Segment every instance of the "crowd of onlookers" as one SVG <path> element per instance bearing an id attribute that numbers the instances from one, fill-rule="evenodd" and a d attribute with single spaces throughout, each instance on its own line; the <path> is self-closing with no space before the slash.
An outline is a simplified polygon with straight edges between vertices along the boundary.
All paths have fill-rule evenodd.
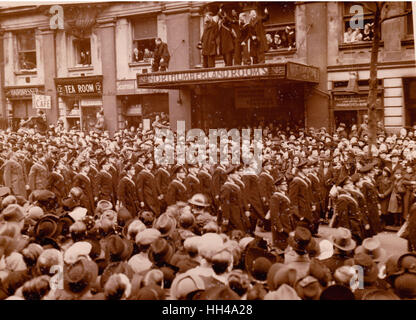
<path id="1" fill-rule="evenodd" d="M 295 129 L 263 122 L 254 127 L 263 128 L 263 158 L 261 174 L 254 170 L 254 163 L 243 164 L 157 165 L 153 156 L 153 148 L 159 141 L 156 131 L 169 125 L 166 118 L 157 117 L 149 130 L 131 128 L 116 132 L 112 138 L 107 132 L 66 131 L 61 127 L 50 126 L 43 134 L 27 128 L 0 132 L 1 183 L 0 242 L 0 299 L 31 300 L 65 299 L 147 300 L 164 299 L 324 300 L 347 299 L 412 299 L 416 297 L 415 211 L 413 189 L 416 181 L 412 166 L 416 158 L 416 129 L 403 130 L 392 136 L 380 128 L 376 145 L 369 154 L 367 122 L 348 132 L 343 124 L 332 135 L 324 128 Z M 403 226 L 400 235 L 409 241 L 409 251 L 386 252 L 378 235 L 386 225 Z M 330 237 L 319 229 L 329 224 Z"/>
<path id="2" fill-rule="evenodd" d="M 351 43 L 363 41 L 372 41 L 374 36 L 374 31 L 373 29 L 374 23 L 366 23 L 364 27 L 364 29 L 348 27 L 347 30 L 344 34 L 344 43 Z"/>

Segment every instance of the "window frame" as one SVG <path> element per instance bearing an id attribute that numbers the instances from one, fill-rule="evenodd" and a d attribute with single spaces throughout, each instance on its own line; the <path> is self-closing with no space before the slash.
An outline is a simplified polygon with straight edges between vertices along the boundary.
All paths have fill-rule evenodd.
<path id="1" fill-rule="evenodd" d="M 131 31 L 132 41 L 131 39 L 132 46 L 131 59 L 130 64 L 135 64 L 146 65 L 151 64 L 154 54 L 155 45 L 155 41 L 159 36 L 159 30 L 157 20 L 157 16 L 153 16 L 137 17 L 133 18 L 130 22 L 131 26 Z M 148 21 L 155 20 L 151 22 L 156 24 L 156 33 L 154 36 L 146 37 L 141 37 L 135 38 L 135 23 L 141 20 L 139 19 L 148 20 Z M 134 49 L 139 47 L 138 42 L 149 42 L 150 46 L 149 50 L 151 54 L 151 57 L 145 57 L 143 48 L 143 56 L 141 60 L 135 61 L 134 58 Z M 153 48 L 152 51 L 150 48 Z M 146 48 L 146 46 L 143 47 Z"/>
<path id="2" fill-rule="evenodd" d="M 346 5 L 350 2 L 339 2 L 342 7 L 341 13 L 342 17 L 341 24 L 342 22 L 342 26 L 341 30 L 342 30 L 340 37 L 341 37 L 341 41 L 340 42 L 341 46 L 346 46 L 350 47 L 353 46 L 362 47 L 366 45 L 364 44 L 370 44 L 370 47 L 373 39 L 369 40 L 364 40 L 352 42 L 345 42 L 344 39 L 344 35 L 347 31 L 346 24 L 355 14 L 351 14 L 351 13 L 346 14 Z M 373 23 L 374 21 L 374 13 L 369 12 L 365 12 L 365 9 L 363 13 L 364 23 L 364 27 L 366 23 L 366 20 L 372 20 Z M 382 33 L 380 29 L 380 39 L 382 39 Z M 364 29 L 359 29 L 363 32 Z"/>
<path id="3" fill-rule="evenodd" d="M 27 29 L 23 30 L 15 31 L 14 35 L 16 40 L 16 54 L 17 52 L 16 58 L 17 58 L 15 70 L 20 73 L 32 73 L 32 72 L 36 73 L 38 65 L 36 39 L 36 30 L 34 29 Z M 21 50 L 20 47 L 21 36 L 25 33 L 29 33 L 29 32 L 33 33 L 34 49 L 32 50 Z M 21 53 L 25 54 L 29 53 L 34 54 L 35 66 L 34 68 L 22 68 L 21 65 L 20 59 Z"/>
<path id="4" fill-rule="evenodd" d="M 287 26 L 290 26 L 293 31 L 294 29 L 295 35 L 295 46 L 290 50 L 289 51 L 289 46 L 276 49 L 271 49 L 267 51 L 267 53 L 282 52 L 289 53 L 287 52 L 292 53 L 296 52 L 297 48 L 296 39 L 296 25 L 295 21 L 292 23 L 284 23 L 265 25 L 264 27 L 266 35 L 268 33 L 274 32 L 273 33 L 273 39 L 276 32 L 280 32 L 285 30 Z"/>
<path id="5" fill-rule="evenodd" d="M 75 38 L 71 39 L 72 46 L 73 50 L 73 62 L 72 64 L 74 68 L 81 68 L 90 67 L 94 64 L 92 62 L 91 37 L 80 39 L 82 38 Z M 89 42 L 89 49 L 90 55 L 89 60 L 89 64 L 82 64 L 80 60 L 81 58 L 81 44 L 83 41 L 87 41 L 88 40 Z"/>

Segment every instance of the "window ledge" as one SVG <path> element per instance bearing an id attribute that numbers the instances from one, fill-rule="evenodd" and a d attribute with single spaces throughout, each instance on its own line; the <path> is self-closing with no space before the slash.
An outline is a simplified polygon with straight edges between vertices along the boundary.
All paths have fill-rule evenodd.
<path id="1" fill-rule="evenodd" d="M 295 54 L 297 51 L 296 47 L 290 50 L 287 48 L 281 48 L 283 49 L 272 50 L 268 50 L 270 51 L 266 52 L 266 56 L 282 56 Z"/>
<path id="2" fill-rule="evenodd" d="M 72 72 L 73 71 L 87 71 L 92 70 L 95 68 L 91 65 L 88 65 L 84 66 L 79 66 L 68 68 L 68 71 Z"/>
<path id="3" fill-rule="evenodd" d="M 37 73 L 37 71 L 35 70 L 31 71 L 33 70 L 20 70 L 18 71 L 17 72 L 16 70 L 15 75 L 36 75 Z"/>
<path id="4" fill-rule="evenodd" d="M 414 39 L 412 38 L 407 38 L 409 39 L 405 39 L 401 40 L 401 45 L 404 46 L 414 46 Z"/>
<path id="5" fill-rule="evenodd" d="M 362 42 L 350 43 L 343 43 L 339 45 L 339 50 L 351 50 L 367 48 L 371 48 L 373 42 L 371 41 L 360 41 Z M 380 41 L 380 47 L 384 47 L 384 41 Z"/>
<path id="6" fill-rule="evenodd" d="M 142 67 L 147 66 L 145 67 L 151 66 L 151 63 L 150 62 L 146 62 L 142 61 L 144 62 L 135 62 L 129 63 L 129 67 Z"/>

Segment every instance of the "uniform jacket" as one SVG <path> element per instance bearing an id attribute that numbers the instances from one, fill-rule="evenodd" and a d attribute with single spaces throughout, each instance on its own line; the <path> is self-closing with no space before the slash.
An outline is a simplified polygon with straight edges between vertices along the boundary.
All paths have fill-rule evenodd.
<path id="1" fill-rule="evenodd" d="M 157 170 L 155 174 L 156 184 L 158 195 L 163 195 L 165 198 L 171 178 L 170 174 L 166 169 L 161 167 Z"/>
<path id="2" fill-rule="evenodd" d="M 363 239 L 362 227 L 360 219 L 359 212 L 358 202 L 349 194 L 340 194 L 335 203 L 335 211 L 337 215 L 337 221 L 333 227 L 343 227 L 349 229 L 355 239 Z"/>
<path id="3" fill-rule="evenodd" d="M 293 229 L 291 213 L 291 207 L 290 200 L 288 196 L 280 192 L 275 192 L 272 196 L 270 200 L 270 209 L 271 229 L 273 242 L 281 249 L 285 249 L 287 244 L 287 238 L 289 234 Z"/>
<path id="4" fill-rule="evenodd" d="M 259 179 L 257 175 L 253 173 L 250 173 L 243 175 L 242 180 L 246 187 L 247 200 L 252 210 L 255 214 L 257 218 L 264 219 L 266 214 L 260 191 L 260 186 Z"/>
<path id="5" fill-rule="evenodd" d="M 213 193 L 213 182 L 212 177 L 210 173 L 204 170 L 200 170 L 197 176 L 200 182 L 200 189 L 201 193 L 205 195 L 209 200 L 211 205 L 212 205 L 214 200 Z"/>
<path id="6" fill-rule="evenodd" d="M 144 202 L 146 207 L 147 207 L 158 216 L 160 215 L 160 204 L 158 198 L 158 194 L 157 190 L 155 177 L 150 171 L 145 169 L 141 171 L 137 177 L 136 184 L 139 200 L 140 202 Z"/>
<path id="7" fill-rule="evenodd" d="M 289 198 L 291 202 L 292 212 L 294 214 L 299 218 L 306 218 L 309 222 L 313 222 L 312 209 L 312 201 L 308 183 L 300 177 L 296 176 L 292 180 L 289 185 Z"/>
<path id="8" fill-rule="evenodd" d="M 187 193 L 186 187 L 183 183 L 176 179 L 173 179 L 169 185 L 166 197 L 166 201 L 168 206 L 173 205 L 180 201 L 186 202 L 187 201 L 186 196 L 186 191 Z"/>
<path id="9" fill-rule="evenodd" d="M 139 203 L 136 186 L 132 179 L 131 180 L 128 176 L 124 176 L 120 181 L 118 187 L 118 199 L 123 206 L 134 216 L 136 216 L 140 209 Z"/>
<path id="10" fill-rule="evenodd" d="M 382 214 L 387 214 L 388 212 L 388 206 L 390 198 L 391 193 L 393 188 L 392 178 L 387 176 L 386 177 L 382 176 L 378 179 L 377 183 L 377 187 L 379 195 L 380 195 L 379 200 L 380 200 L 381 210 Z"/>
<path id="11" fill-rule="evenodd" d="M 46 188 L 47 186 L 49 173 L 47 168 L 44 164 L 38 163 L 36 163 L 32 165 L 32 166 L 29 173 L 29 186 L 32 191 L 35 190 L 41 190 Z"/>
<path id="12" fill-rule="evenodd" d="M 269 206 L 271 196 L 273 195 L 275 188 L 274 182 L 275 180 L 271 174 L 267 172 L 262 172 L 259 176 L 260 193 L 262 198 L 266 199 L 266 206 Z"/>
<path id="13" fill-rule="evenodd" d="M 27 195 L 25 183 L 22 166 L 15 160 L 9 160 L 5 162 L 4 167 L 3 178 L 5 186 L 9 187 L 12 191 L 14 195 L 22 196 L 26 199 Z"/>
<path id="14" fill-rule="evenodd" d="M 244 205 L 243 204 L 244 202 L 242 198 L 243 196 L 240 188 L 237 184 L 230 182 L 226 182 L 221 189 L 221 198 L 222 218 L 228 220 L 233 229 L 237 229 L 239 230 L 246 231 L 249 225 L 248 219 L 245 215 Z"/>
<path id="15" fill-rule="evenodd" d="M 47 184 L 46 189 L 54 193 L 59 203 L 60 206 L 62 202 L 62 199 L 66 197 L 67 196 L 69 191 L 66 183 L 64 178 L 61 174 L 56 172 L 52 172 L 49 176 Z"/>
<path id="16" fill-rule="evenodd" d="M 97 189 L 98 193 L 97 194 L 99 200 L 106 200 L 112 202 L 114 206 L 115 204 L 114 189 L 113 182 L 113 178 L 111 174 L 107 171 L 106 170 L 103 170 L 99 171 L 96 177 L 96 181 Z"/>
<path id="17" fill-rule="evenodd" d="M 364 181 L 361 190 L 366 200 L 366 204 L 371 233 L 374 235 L 382 231 L 381 224 L 378 207 L 378 194 L 376 186 L 372 183 L 368 181 Z"/>
<path id="18" fill-rule="evenodd" d="M 93 194 L 91 181 L 89 177 L 82 173 L 78 173 L 74 178 L 72 187 L 78 187 L 82 189 L 84 194 L 85 195 L 87 199 L 87 203 L 84 204 L 85 206 L 91 214 L 93 214 L 95 209 L 94 200 L 94 196 Z"/>

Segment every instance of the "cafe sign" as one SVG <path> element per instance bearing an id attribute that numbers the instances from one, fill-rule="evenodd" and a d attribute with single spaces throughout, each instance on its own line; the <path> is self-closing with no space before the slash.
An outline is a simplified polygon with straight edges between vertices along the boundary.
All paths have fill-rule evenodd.
<path id="1" fill-rule="evenodd" d="M 61 78 L 55 79 L 57 90 L 58 96 L 79 96 L 98 95 L 102 95 L 102 77 L 82 77 L 80 78 Z"/>

